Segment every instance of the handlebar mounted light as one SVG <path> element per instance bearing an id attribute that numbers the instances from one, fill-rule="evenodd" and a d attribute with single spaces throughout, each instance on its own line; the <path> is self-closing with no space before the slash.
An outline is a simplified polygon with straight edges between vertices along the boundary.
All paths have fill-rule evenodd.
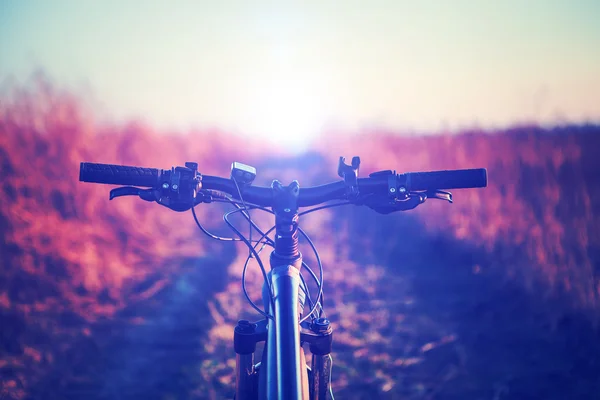
<path id="1" fill-rule="evenodd" d="M 233 162 L 231 166 L 231 179 L 235 181 L 241 185 L 249 185 L 253 182 L 256 177 L 256 170 L 254 167 L 238 162 Z"/>

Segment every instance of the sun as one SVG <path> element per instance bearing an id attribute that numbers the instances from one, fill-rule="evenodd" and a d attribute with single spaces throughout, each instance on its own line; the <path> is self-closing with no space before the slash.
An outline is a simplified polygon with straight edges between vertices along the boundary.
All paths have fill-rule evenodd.
<path id="1" fill-rule="evenodd" d="M 297 78 L 276 76 L 264 80 L 246 97 L 244 125 L 240 129 L 244 134 L 279 146 L 290 152 L 302 151 L 308 148 L 312 142 L 321 132 L 326 119 L 324 97 L 313 81 Z"/>

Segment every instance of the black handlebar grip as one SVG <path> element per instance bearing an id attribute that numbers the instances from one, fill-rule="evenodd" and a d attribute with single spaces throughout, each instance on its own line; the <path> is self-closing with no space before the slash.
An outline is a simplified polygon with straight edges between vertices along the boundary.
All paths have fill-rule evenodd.
<path id="1" fill-rule="evenodd" d="M 122 185 L 127 185 L 143 187 L 153 187 L 158 184 L 159 170 L 155 168 L 147 168 L 107 164 L 102 164 L 82 162 L 80 165 L 79 181 L 107 184 Z"/>
<path id="2" fill-rule="evenodd" d="M 424 190 L 447 189 L 474 188 L 483 187 L 487 187 L 487 171 L 483 168 L 478 169 L 449 170 L 443 171 L 419 172 L 405 173 L 406 185 L 409 190 Z"/>

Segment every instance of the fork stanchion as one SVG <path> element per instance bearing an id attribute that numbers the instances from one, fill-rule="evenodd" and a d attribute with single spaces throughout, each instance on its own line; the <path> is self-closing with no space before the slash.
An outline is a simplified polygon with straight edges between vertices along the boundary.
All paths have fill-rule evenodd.
<path id="1" fill-rule="evenodd" d="M 301 341 L 309 343 L 312 356 L 310 380 L 310 398 L 314 400 L 326 400 L 330 399 L 330 388 L 331 360 L 330 355 L 332 348 L 332 328 L 329 320 L 325 318 L 318 318 L 309 324 L 302 325 Z"/>
<path id="2" fill-rule="evenodd" d="M 312 354 L 311 370 L 310 391 L 310 398 L 316 400 L 330 400 L 329 392 L 331 363 L 331 361 L 329 354 L 325 355 Z"/>
<path id="3" fill-rule="evenodd" d="M 256 343 L 258 338 L 257 331 L 257 325 L 246 320 L 240 320 L 234 330 L 234 348 L 236 352 L 236 387 L 235 400 L 255 400 L 257 397 L 257 383 L 254 365 L 254 353 L 256 349 Z"/>

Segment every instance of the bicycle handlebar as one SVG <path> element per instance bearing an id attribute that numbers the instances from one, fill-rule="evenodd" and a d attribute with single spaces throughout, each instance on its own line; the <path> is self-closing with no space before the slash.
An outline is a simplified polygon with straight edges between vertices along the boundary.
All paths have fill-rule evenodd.
<path id="1" fill-rule="evenodd" d="M 485 187 L 487 183 L 487 173 L 485 169 L 470 169 L 424 172 L 412 172 L 401 174 L 396 174 L 390 170 L 372 174 L 367 178 L 357 178 L 357 185 L 361 194 L 375 194 L 386 195 L 390 184 L 390 176 L 395 176 L 395 189 L 408 192 L 447 189 L 472 188 Z M 172 170 L 83 162 L 80 165 L 80 173 L 79 180 L 85 182 L 155 188 L 159 185 L 162 175 L 170 173 Z M 326 201 L 346 198 L 347 186 L 343 180 L 319 186 L 301 188 L 298 197 L 298 207 L 317 205 Z M 242 186 L 240 188 L 246 201 L 264 206 L 271 206 L 273 194 L 272 187 Z M 216 190 L 228 193 L 234 197 L 238 197 L 237 188 L 233 180 L 216 176 L 202 175 L 202 188 Z"/>

